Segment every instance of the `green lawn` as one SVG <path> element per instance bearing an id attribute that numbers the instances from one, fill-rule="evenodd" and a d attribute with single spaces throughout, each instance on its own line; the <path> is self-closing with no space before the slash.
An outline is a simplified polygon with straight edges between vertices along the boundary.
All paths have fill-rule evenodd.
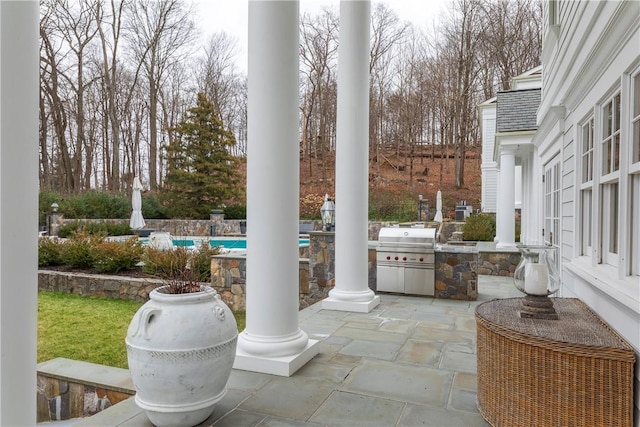
<path id="1" fill-rule="evenodd" d="M 60 357 L 123 368 L 127 368 L 127 361 L 125 339 L 128 326 L 133 316 L 142 303 L 112 299 L 85 297 L 67 293 L 40 291 L 38 298 L 38 363 L 54 358 Z M 240 331 L 245 328 L 244 313 L 234 313 Z"/>

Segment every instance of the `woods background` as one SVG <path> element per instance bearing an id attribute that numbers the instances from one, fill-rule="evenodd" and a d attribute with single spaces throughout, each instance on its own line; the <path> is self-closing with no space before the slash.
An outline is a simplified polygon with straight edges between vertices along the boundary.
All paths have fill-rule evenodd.
<path id="1" fill-rule="evenodd" d="M 225 128 L 232 132 L 237 142 L 229 151 L 243 163 L 247 146 L 247 77 L 237 66 L 237 40 L 222 32 L 212 34 L 203 46 L 200 42 L 193 4 L 180 0 L 42 0 L 40 11 L 40 189 L 75 195 L 90 189 L 117 193 L 130 191 L 134 175 L 139 175 L 149 192 L 162 192 L 167 174 L 166 148 L 179 143 L 173 131 L 187 110 L 195 105 L 198 92 L 204 93 L 213 104 Z M 542 6 L 538 0 L 452 0 L 438 20 L 420 27 L 400 20 L 389 4 L 372 2 L 370 66 L 370 138 L 369 142 L 370 182 L 396 181 L 398 191 L 421 192 L 425 175 L 436 176 L 444 187 L 443 176 L 449 176 L 454 189 L 467 189 L 465 164 L 473 158 L 474 177 L 479 170 L 480 140 L 477 105 L 509 86 L 509 79 L 539 64 L 541 51 Z M 332 192 L 336 135 L 337 48 L 339 40 L 339 11 L 328 7 L 315 14 L 303 14 L 300 19 L 300 132 L 301 194 Z M 470 197 L 480 197 L 474 186 Z M 385 175 L 385 169 L 392 172 L 396 178 Z"/>

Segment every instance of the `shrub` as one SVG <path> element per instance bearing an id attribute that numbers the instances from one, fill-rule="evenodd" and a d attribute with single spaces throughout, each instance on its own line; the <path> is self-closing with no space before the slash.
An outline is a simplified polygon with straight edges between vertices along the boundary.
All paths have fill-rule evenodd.
<path id="1" fill-rule="evenodd" d="M 153 193 L 147 193 L 149 194 L 142 193 L 142 213 L 144 218 L 152 219 L 168 219 L 169 217 L 167 209 L 163 204 L 161 197 L 157 194 Z"/>
<path id="2" fill-rule="evenodd" d="M 180 280 L 188 275 L 192 280 L 201 281 L 209 281 L 211 268 L 211 256 L 218 254 L 220 251 L 219 247 L 211 247 L 208 241 L 203 241 L 195 251 L 191 251 L 185 247 L 178 246 L 171 250 L 162 250 L 150 247 L 146 247 L 142 256 L 142 260 L 144 264 L 142 268 L 146 273 L 156 275 L 165 279 L 175 279 Z"/>
<path id="3" fill-rule="evenodd" d="M 70 222 L 65 224 L 58 227 L 58 236 L 61 238 L 67 238 L 76 233 L 80 230 L 81 224 L 78 222 Z"/>
<path id="4" fill-rule="evenodd" d="M 63 225 L 58 228 L 58 236 L 62 238 L 66 238 L 80 231 L 94 235 L 113 236 L 130 235 L 132 232 L 128 224 L 120 223 L 110 223 L 106 222 L 100 223 L 87 222 L 73 221 L 75 222 L 70 222 Z"/>
<path id="5" fill-rule="evenodd" d="M 93 266 L 93 247 L 95 246 L 104 240 L 104 236 L 100 235 L 92 235 L 82 232 L 78 232 L 71 235 L 68 240 L 64 243 L 62 253 L 62 262 L 74 268 L 89 268 Z"/>
<path id="6" fill-rule="evenodd" d="M 177 247 L 172 250 L 163 250 L 150 247 L 146 247 L 142 259 L 144 263 L 142 268 L 144 272 L 158 276 L 166 279 L 174 277 L 187 269 L 190 256 L 186 247 Z"/>
<path id="7" fill-rule="evenodd" d="M 417 201 L 409 194 L 400 194 L 390 191 L 382 191 L 378 190 L 369 194 L 369 219 L 381 221 L 390 221 L 405 222 L 417 220 Z"/>
<path id="8" fill-rule="evenodd" d="M 114 194 L 92 190 L 84 193 L 76 197 L 68 199 L 61 210 L 66 217 L 75 218 L 100 219 L 101 218 L 111 219 L 120 218 L 126 218 L 130 215 L 131 209 L 130 200 L 124 193 Z"/>
<path id="9" fill-rule="evenodd" d="M 496 230 L 495 218 L 491 215 L 485 214 L 474 214 L 467 218 L 463 227 L 463 240 L 468 241 L 493 241 Z"/>
<path id="10" fill-rule="evenodd" d="M 64 245 L 63 241 L 57 238 L 40 237 L 38 243 L 38 267 L 60 265 L 63 263 L 62 258 L 63 245 Z"/>
<path id="11" fill-rule="evenodd" d="M 199 281 L 210 281 L 211 277 L 211 257 L 220 253 L 220 247 L 211 247 L 208 241 L 202 241 L 197 251 L 191 253 L 190 265 L 191 269 L 195 274 Z"/>
<path id="12" fill-rule="evenodd" d="M 90 253 L 94 268 L 102 273 L 116 273 L 120 271 L 134 268 L 141 259 L 144 249 L 142 245 L 136 237 L 131 237 L 123 242 L 111 241 L 102 241 L 91 248 Z"/>
<path id="13" fill-rule="evenodd" d="M 314 220 L 321 219 L 320 210 L 324 202 L 324 195 L 316 194 L 308 194 L 301 198 L 300 197 L 299 206 L 299 215 L 300 219 L 309 220 Z M 333 196 L 331 200 L 336 200 Z"/>
<path id="14" fill-rule="evenodd" d="M 229 205 L 224 208 L 224 213 L 225 219 L 246 219 L 246 205 Z"/>

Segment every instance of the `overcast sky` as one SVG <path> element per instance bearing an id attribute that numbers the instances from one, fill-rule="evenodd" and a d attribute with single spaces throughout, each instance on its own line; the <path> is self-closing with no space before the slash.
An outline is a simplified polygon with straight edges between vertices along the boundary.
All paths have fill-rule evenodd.
<path id="1" fill-rule="evenodd" d="M 224 32 L 238 40 L 239 55 L 242 59 L 239 64 L 240 70 L 247 71 L 247 44 L 248 0 L 193 0 L 198 10 L 196 21 L 203 32 L 203 41 L 212 33 Z M 411 22 L 418 27 L 429 25 L 445 8 L 446 4 L 453 0 L 393 0 L 379 1 L 373 0 L 372 5 L 382 2 L 386 4 L 397 13 L 401 20 Z M 339 0 L 300 0 L 300 10 L 301 14 L 307 11 L 314 14 L 325 6 L 332 6 L 337 13 L 339 9 Z"/>

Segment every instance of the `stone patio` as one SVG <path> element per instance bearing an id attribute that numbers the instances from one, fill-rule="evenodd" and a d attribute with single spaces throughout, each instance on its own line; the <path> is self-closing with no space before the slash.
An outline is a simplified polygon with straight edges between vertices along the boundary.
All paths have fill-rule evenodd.
<path id="1" fill-rule="evenodd" d="M 476 405 L 475 307 L 482 302 L 496 298 L 520 296 L 508 277 L 479 276 L 478 301 L 458 301 L 401 295 L 381 294 L 381 304 L 369 313 L 354 313 L 324 310 L 319 302 L 300 312 L 300 327 L 312 338 L 321 340 L 320 353 L 290 378 L 237 370 L 232 372 L 228 385 L 228 393 L 218 404 L 213 414 L 201 426 L 488 426 L 479 414 Z M 93 416 L 64 425 L 152 427 L 147 418 L 131 398 Z"/>

